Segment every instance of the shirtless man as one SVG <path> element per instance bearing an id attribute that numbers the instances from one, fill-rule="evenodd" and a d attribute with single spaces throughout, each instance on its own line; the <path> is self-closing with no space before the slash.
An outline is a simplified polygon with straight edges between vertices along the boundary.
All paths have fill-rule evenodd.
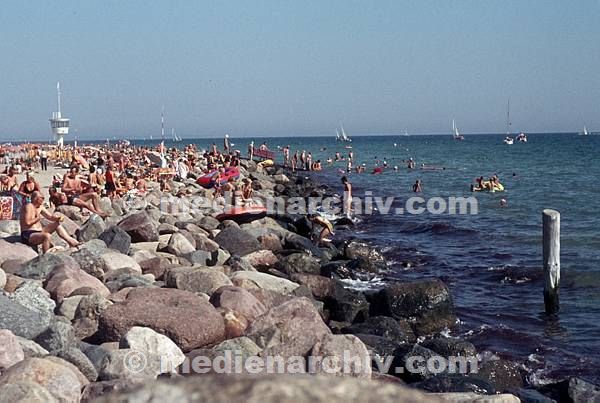
<path id="1" fill-rule="evenodd" d="M 79 168 L 75 166 L 70 168 L 70 171 L 63 178 L 62 191 L 66 198 L 66 204 L 82 208 L 85 208 L 98 215 L 105 218 L 109 215 L 100 209 L 99 204 L 100 196 L 96 193 L 88 193 L 82 194 L 83 192 L 82 184 L 78 174 L 79 172 Z"/>
<path id="2" fill-rule="evenodd" d="M 31 246 L 42 245 L 43 254 L 51 248 L 51 235 L 55 232 L 72 247 L 78 246 L 79 242 L 68 234 L 64 228 L 60 224 L 64 219 L 62 216 L 52 215 L 45 210 L 43 206 L 44 202 L 44 197 L 40 191 L 34 191 L 31 196 L 31 202 L 23 205 L 20 218 L 21 234 L 21 239 L 24 244 Z M 42 216 L 52 222 L 44 227 L 41 223 Z"/>

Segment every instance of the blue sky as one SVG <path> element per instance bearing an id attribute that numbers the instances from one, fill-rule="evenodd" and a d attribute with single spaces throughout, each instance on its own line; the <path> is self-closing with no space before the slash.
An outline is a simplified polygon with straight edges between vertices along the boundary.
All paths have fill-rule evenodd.
<path id="1" fill-rule="evenodd" d="M 167 130 L 174 126 L 181 136 L 220 136 L 227 131 L 234 137 L 260 135 L 330 135 L 341 121 L 349 133 L 450 133 L 452 117 L 463 132 L 504 132 L 507 100 L 510 96 L 514 131 L 579 131 L 583 126 L 600 131 L 600 0 L 556 1 L 513 0 L 433 1 L 190 1 L 3 1 L 0 14 L 0 96 L 3 120 L 0 129 L 1 139 L 38 139 L 50 137 L 48 119 L 56 104 L 55 84 L 60 80 L 63 94 L 63 113 L 70 117 L 79 138 L 142 137 L 160 134 L 160 111 L 164 104 Z"/>

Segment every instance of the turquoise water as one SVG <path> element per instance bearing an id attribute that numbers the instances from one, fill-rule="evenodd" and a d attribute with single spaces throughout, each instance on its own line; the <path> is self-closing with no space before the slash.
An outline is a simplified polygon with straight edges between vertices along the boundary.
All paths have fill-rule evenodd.
<path id="1" fill-rule="evenodd" d="M 375 196 L 394 196 L 401 200 L 393 206 L 403 206 L 402 201 L 412 196 L 412 184 L 419 178 L 423 183 L 423 197 L 477 196 L 480 212 L 476 215 L 415 215 L 363 217 L 358 229 L 351 234 L 380 245 L 392 263 L 390 276 L 404 280 L 435 276 L 443 278 L 451 287 L 461 323 L 451 334 L 467 336 L 481 349 L 488 349 L 522 362 L 534 384 L 577 375 L 599 380 L 596 369 L 600 364 L 600 202 L 600 136 L 579 136 L 575 134 L 531 134 L 527 143 L 503 144 L 504 135 L 469 135 L 464 142 L 453 141 L 451 136 L 398 136 L 354 137 L 351 143 L 355 161 L 367 164 L 367 174 L 348 174 L 358 196 L 368 190 Z M 543 312 L 542 243 L 541 213 L 544 208 L 553 208 L 561 212 L 561 313 L 556 317 L 547 317 Z M 345 161 L 327 166 L 325 160 L 336 152 L 347 155 L 346 143 L 337 143 L 332 135 L 328 137 L 254 139 L 256 145 L 265 140 L 271 149 L 289 144 L 292 150 L 311 150 L 314 160 L 322 159 L 324 170 L 314 176 L 341 191 L 339 168 L 345 168 Z M 471 193 L 468 188 L 477 176 L 488 177 L 496 173 L 507 190 L 501 193 Z M 446 168 L 438 171 L 408 170 L 403 160 L 413 158 L 419 168 L 422 163 Z M 378 161 L 386 160 L 389 167 L 398 166 L 399 170 L 388 169 L 378 176 L 370 174 Z M 233 143 L 245 154 L 249 140 L 232 138 Z M 193 140 L 200 146 L 207 147 L 214 140 Z M 500 208 L 501 198 L 507 199 L 508 207 Z"/>

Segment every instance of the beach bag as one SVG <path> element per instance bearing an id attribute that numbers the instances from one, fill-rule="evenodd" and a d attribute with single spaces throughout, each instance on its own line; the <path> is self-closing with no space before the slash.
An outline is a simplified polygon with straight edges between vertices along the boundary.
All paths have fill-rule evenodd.
<path id="1" fill-rule="evenodd" d="M 0 220 L 12 220 L 14 212 L 13 211 L 14 205 L 12 196 L 0 196 Z"/>

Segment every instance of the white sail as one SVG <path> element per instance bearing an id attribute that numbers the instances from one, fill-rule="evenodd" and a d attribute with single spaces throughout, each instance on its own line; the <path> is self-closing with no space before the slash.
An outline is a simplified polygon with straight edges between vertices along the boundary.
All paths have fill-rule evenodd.
<path id="1" fill-rule="evenodd" d="M 589 134 L 587 129 L 585 125 L 583 131 L 583 135 L 587 135 Z"/>

